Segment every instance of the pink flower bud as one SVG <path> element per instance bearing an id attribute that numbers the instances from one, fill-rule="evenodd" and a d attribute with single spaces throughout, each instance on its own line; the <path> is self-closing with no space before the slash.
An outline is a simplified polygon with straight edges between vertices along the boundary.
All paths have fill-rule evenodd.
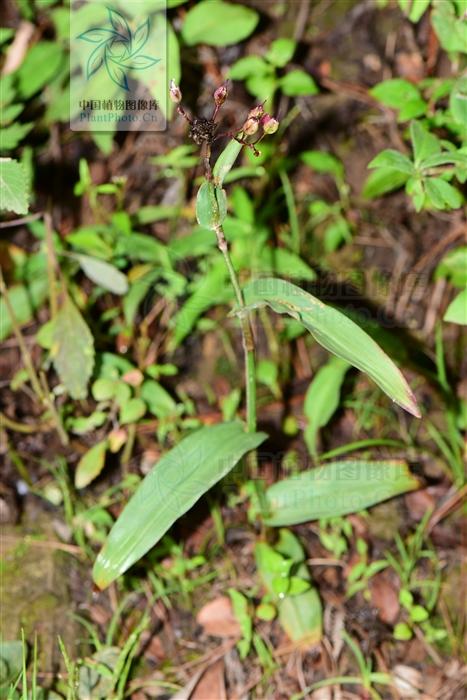
<path id="1" fill-rule="evenodd" d="M 264 114 L 264 107 L 262 103 L 251 110 L 250 111 L 248 115 L 248 119 L 257 119 L 261 118 Z"/>
<path id="2" fill-rule="evenodd" d="M 216 105 L 220 107 L 225 101 L 227 97 L 228 92 L 227 90 L 227 86 L 224 82 L 224 84 L 217 88 L 214 93 L 214 100 Z"/>
<path id="3" fill-rule="evenodd" d="M 269 135 L 273 134 L 277 131 L 279 126 L 279 122 L 268 114 L 265 114 L 261 120 L 261 124 L 263 128 L 264 133 Z"/>
<path id="4" fill-rule="evenodd" d="M 175 84 L 175 82 L 172 78 L 170 82 L 169 92 L 170 98 L 173 103 L 178 104 L 181 102 L 182 98 L 182 94 L 179 87 Z"/>
<path id="5" fill-rule="evenodd" d="M 244 124 L 242 128 L 243 133 L 248 136 L 251 136 L 255 134 L 258 130 L 258 120 L 255 118 L 248 118 Z"/>

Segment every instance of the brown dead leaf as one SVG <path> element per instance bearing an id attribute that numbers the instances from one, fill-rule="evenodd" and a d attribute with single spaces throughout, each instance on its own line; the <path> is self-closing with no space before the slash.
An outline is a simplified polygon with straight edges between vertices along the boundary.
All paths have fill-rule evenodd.
<path id="1" fill-rule="evenodd" d="M 405 503 L 412 519 L 419 521 L 425 515 L 426 511 L 430 509 L 433 510 L 435 506 L 435 499 L 428 489 L 422 489 L 404 496 Z"/>
<path id="2" fill-rule="evenodd" d="M 206 634 L 219 637 L 233 637 L 240 636 L 240 626 L 233 614 L 231 602 L 229 598 L 225 596 L 221 596 L 206 604 L 199 612 L 196 619 L 203 629 Z"/>
<path id="3" fill-rule="evenodd" d="M 397 586 L 385 572 L 380 572 L 371 578 L 369 585 L 372 603 L 378 610 L 379 616 L 382 621 L 388 624 L 394 624 L 398 617 L 400 608 Z"/>
<path id="4" fill-rule="evenodd" d="M 191 696 L 190 700 L 227 700 L 224 676 L 224 664 L 222 659 L 220 659 L 216 662 L 208 667 L 195 688 Z"/>

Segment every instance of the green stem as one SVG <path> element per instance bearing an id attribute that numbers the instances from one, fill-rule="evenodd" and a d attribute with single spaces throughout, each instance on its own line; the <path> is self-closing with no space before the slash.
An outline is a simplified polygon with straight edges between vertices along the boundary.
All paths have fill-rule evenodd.
<path id="1" fill-rule="evenodd" d="M 215 228 L 219 249 L 223 255 L 234 291 L 237 303 L 240 308 L 240 313 L 239 315 L 241 327 L 245 364 L 246 407 L 247 411 L 247 428 L 248 432 L 255 432 L 257 420 L 256 413 L 256 382 L 255 359 L 254 338 L 250 320 L 246 312 L 243 296 L 234 267 L 231 260 L 226 239 L 222 228 L 220 225 Z"/>

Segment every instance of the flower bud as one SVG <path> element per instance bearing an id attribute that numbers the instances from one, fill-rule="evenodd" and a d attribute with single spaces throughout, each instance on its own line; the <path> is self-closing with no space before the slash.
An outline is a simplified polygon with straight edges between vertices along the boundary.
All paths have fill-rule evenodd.
<path id="1" fill-rule="evenodd" d="M 178 104 L 181 102 L 182 98 L 182 94 L 179 87 L 175 84 L 175 82 L 172 78 L 170 82 L 169 92 L 170 98 L 173 103 Z"/>
<path id="2" fill-rule="evenodd" d="M 244 124 L 242 128 L 243 133 L 248 136 L 251 136 L 255 134 L 258 130 L 258 120 L 255 118 L 248 118 Z"/>
<path id="3" fill-rule="evenodd" d="M 263 128 L 264 133 L 269 135 L 273 134 L 277 131 L 279 126 L 279 122 L 268 114 L 265 114 L 261 120 L 261 124 Z"/>
<path id="4" fill-rule="evenodd" d="M 220 107 L 225 101 L 227 97 L 228 92 L 227 91 L 227 86 L 224 82 L 224 84 L 217 88 L 214 93 L 214 99 L 216 106 Z"/>
<path id="5" fill-rule="evenodd" d="M 264 114 L 264 108 L 263 104 L 259 104 L 261 105 L 258 105 L 250 111 L 248 115 L 248 119 L 257 119 L 261 118 Z"/>

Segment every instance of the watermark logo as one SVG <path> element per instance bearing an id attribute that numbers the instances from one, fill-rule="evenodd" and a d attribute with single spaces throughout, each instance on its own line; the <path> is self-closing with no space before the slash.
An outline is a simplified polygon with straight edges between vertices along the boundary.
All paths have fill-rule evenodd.
<path id="1" fill-rule="evenodd" d="M 93 27 L 80 34 L 77 38 L 96 46 L 91 50 L 86 67 L 86 75 L 87 81 L 103 67 L 114 84 L 126 91 L 130 90 L 127 75 L 129 70 L 146 70 L 159 62 L 161 58 L 155 58 L 141 53 L 148 40 L 150 31 L 150 22 L 149 18 L 139 25 L 134 33 L 125 17 L 115 9 L 107 7 L 110 27 Z"/>
<path id="2" fill-rule="evenodd" d="M 70 0 L 69 29 L 70 53 L 70 126 L 71 130 L 114 133 L 118 131 L 165 131 L 170 110 L 168 102 L 167 43 L 168 29 L 166 11 L 166 0 Z M 108 136 L 105 142 L 107 148 L 112 147 Z"/>

